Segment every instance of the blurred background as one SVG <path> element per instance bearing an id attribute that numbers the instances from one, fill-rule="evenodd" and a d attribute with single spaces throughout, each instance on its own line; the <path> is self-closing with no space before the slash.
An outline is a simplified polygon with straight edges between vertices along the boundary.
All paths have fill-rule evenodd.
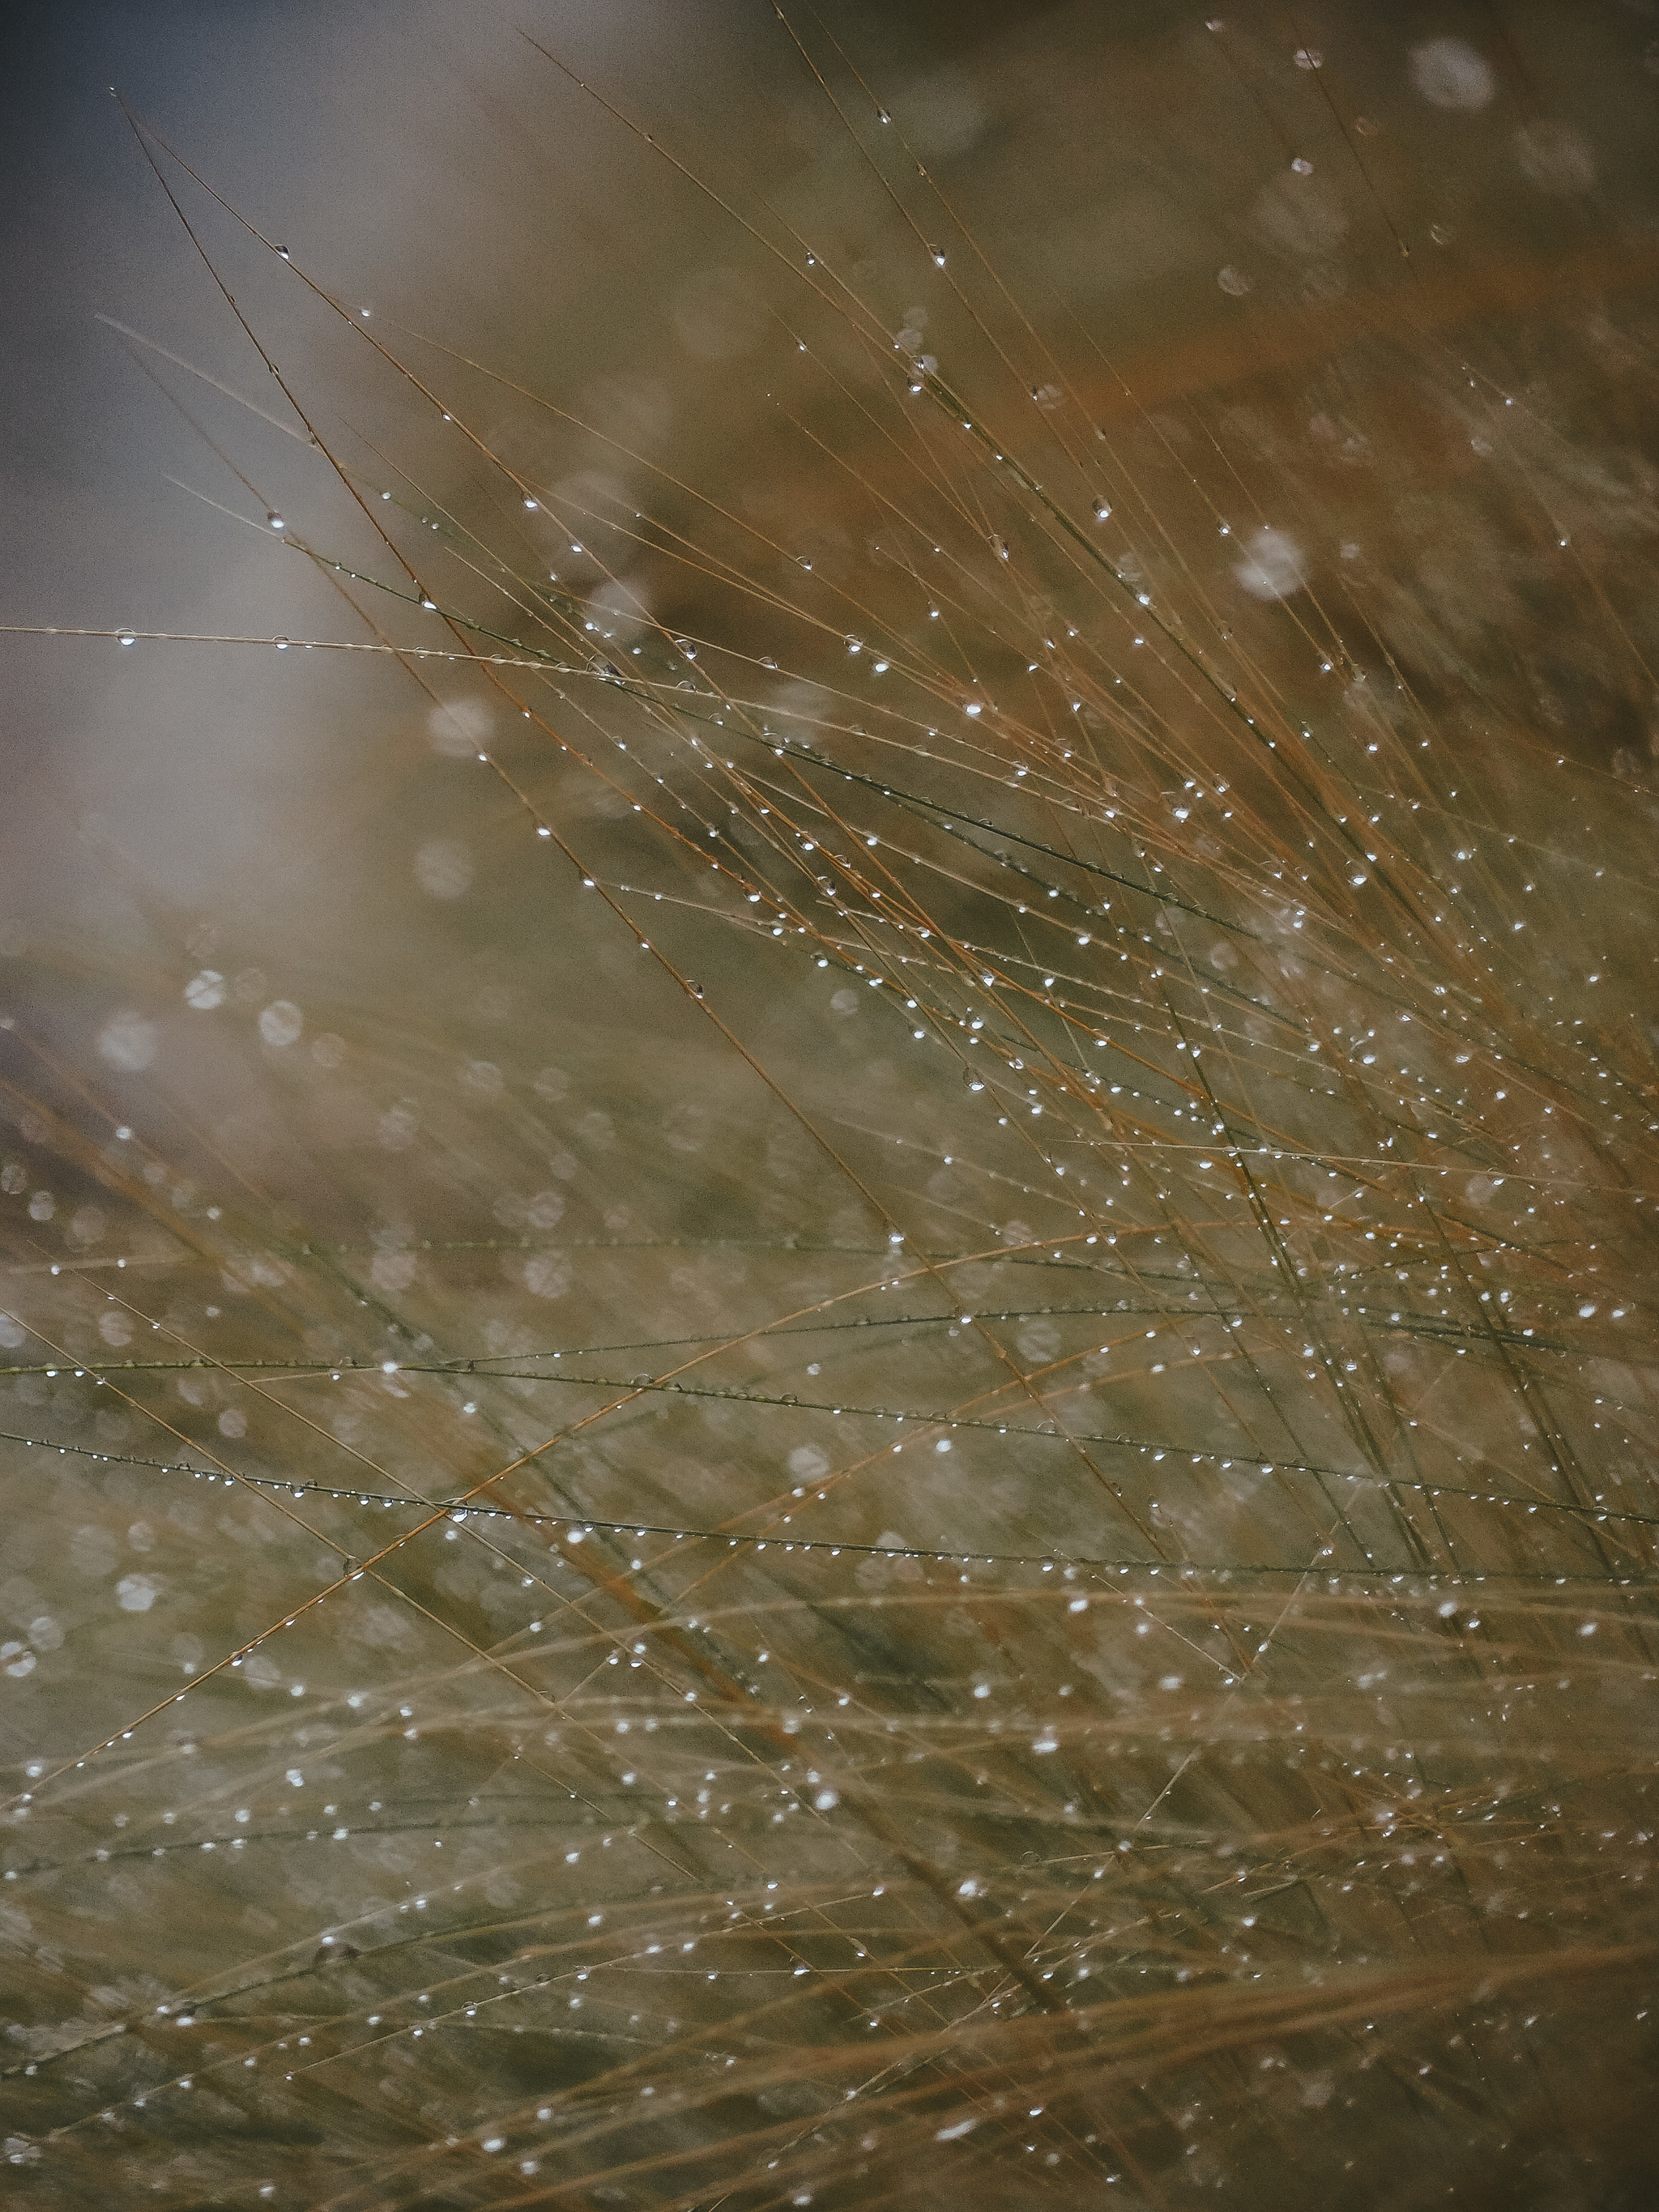
<path id="1" fill-rule="evenodd" d="M 1570 6 L 668 8 L 25 8 L 7 33 L 0 890 L 0 1739 L 7 2173 L 20 2203 L 404 2206 L 1179 2205 L 1636 2207 L 1650 2200 L 1653 1462 L 1654 926 L 1659 13 L 1644 0 Z"/>

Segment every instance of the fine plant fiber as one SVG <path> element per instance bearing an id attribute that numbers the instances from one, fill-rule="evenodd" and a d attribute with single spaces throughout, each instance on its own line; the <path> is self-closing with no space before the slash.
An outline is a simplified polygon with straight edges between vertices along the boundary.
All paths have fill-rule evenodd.
<path id="1" fill-rule="evenodd" d="M 112 718 L 211 714 L 230 764 L 198 787 L 161 752 L 145 826 L 101 815 L 76 847 L 106 903 L 8 907 L 0 1062 L 3 2097 L 9 2194 L 21 2205 L 731 2208 L 1635 2207 L 1652 2202 L 1654 1569 L 1656 1091 L 1655 76 L 1640 9 L 1246 11 L 1209 25 L 1162 7 L 876 15 L 786 5 L 732 24 L 749 71 L 720 83 L 588 57 L 592 9 L 476 21 L 499 144 L 468 288 L 374 287 L 374 242 L 290 234 L 125 93 L 107 115 L 198 319 L 110 313 L 100 335 L 170 441 L 169 485 L 234 580 L 11 624 L 7 652 L 40 684 L 95 659 Z M 463 91 L 431 77 L 435 170 Z M 7 834 L 59 835 L 44 783 Z M 175 872 L 160 816 L 188 817 L 199 851 Z"/>

